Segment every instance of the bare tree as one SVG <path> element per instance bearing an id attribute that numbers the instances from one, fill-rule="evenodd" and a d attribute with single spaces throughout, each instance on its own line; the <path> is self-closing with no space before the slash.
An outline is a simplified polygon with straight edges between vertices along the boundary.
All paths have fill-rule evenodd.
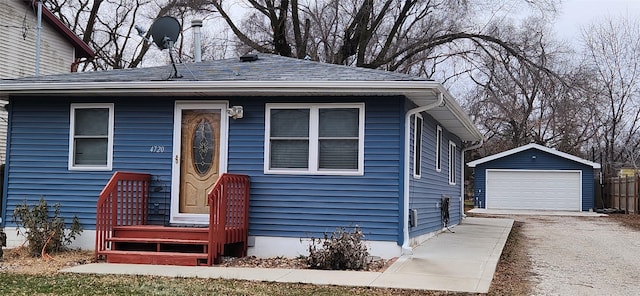
<path id="1" fill-rule="evenodd" d="M 626 151 L 637 151 L 640 146 L 640 136 L 639 132 L 640 124 L 640 22 L 626 18 L 620 18 L 616 20 L 609 18 L 602 22 L 593 24 L 587 27 L 583 31 L 585 58 L 585 63 L 594 74 L 593 85 L 592 89 L 600 101 L 598 119 L 600 123 L 597 135 L 597 140 L 602 150 L 605 173 L 611 174 L 613 170 L 625 165 L 629 165 Z"/>
<path id="2" fill-rule="evenodd" d="M 153 19 L 167 15 L 175 16 L 182 24 L 185 29 L 185 21 L 188 17 L 199 14 L 205 16 L 212 9 L 205 1 L 197 0 L 167 0 L 161 1 L 133 0 L 49 0 L 44 3 L 50 10 L 85 41 L 96 53 L 96 58 L 83 66 L 83 70 L 90 69 L 109 69 L 130 68 L 139 67 L 153 45 L 137 35 L 136 25 L 144 25 L 148 27 Z M 184 49 L 180 46 L 178 51 L 182 53 Z M 147 31 L 146 38 L 151 36 Z"/>
<path id="3" fill-rule="evenodd" d="M 408 73 L 413 71 L 424 72 L 426 68 L 422 62 L 426 59 L 445 59 L 451 55 L 463 55 L 471 49 L 468 45 L 482 44 L 502 47 L 509 55 L 521 60 L 523 64 L 534 68 L 538 66 L 531 61 L 513 44 L 496 37 L 492 32 L 478 28 L 471 20 L 475 2 L 455 0 L 426 1 L 420 0 L 394 0 L 376 1 L 370 0 L 348 1 L 331 0 L 300 2 L 296 0 L 245 0 L 245 4 L 255 11 L 247 17 L 251 22 L 242 22 L 229 13 L 232 8 L 226 2 L 219 0 L 210 1 L 241 43 L 256 51 L 272 53 L 300 58 L 309 56 L 313 59 L 329 63 L 350 65 L 369 68 L 377 68 Z M 541 1 L 525 1 L 529 3 L 537 4 Z"/>
<path id="4" fill-rule="evenodd" d="M 586 151 L 585 147 L 594 134 L 593 124 L 595 113 L 593 96 L 585 95 L 584 85 L 590 85 L 585 71 L 566 62 L 565 50 L 548 38 L 542 19 L 532 19 L 523 23 L 522 27 L 503 28 L 504 39 L 519 45 L 527 59 L 537 64 L 540 68 L 532 68 L 522 64 L 522 60 L 514 58 L 501 47 L 480 46 L 482 50 L 477 59 L 468 59 L 476 65 L 471 77 L 478 87 L 468 100 L 470 111 L 486 134 L 487 142 L 485 148 L 488 154 L 502 151 L 533 142 L 573 154 L 584 155 Z M 541 69 L 552 69 L 553 75 Z"/>

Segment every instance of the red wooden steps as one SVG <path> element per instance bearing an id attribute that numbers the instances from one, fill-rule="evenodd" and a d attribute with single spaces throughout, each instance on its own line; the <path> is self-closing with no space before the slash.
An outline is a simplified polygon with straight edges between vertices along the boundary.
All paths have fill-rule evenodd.
<path id="1" fill-rule="evenodd" d="M 105 253 L 108 263 L 118 263 L 141 264 L 166 265 L 195 266 L 207 265 L 207 253 L 191 253 L 169 252 L 157 252 L 108 250 L 103 252 Z"/>
<path id="2" fill-rule="evenodd" d="M 113 228 L 113 237 L 126 237 L 149 238 L 159 238 L 182 239 L 191 240 L 189 239 L 200 240 L 208 240 L 208 228 L 204 227 L 200 228 L 192 227 L 170 227 L 154 225 L 137 225 L 135 226 L 117 226 Z"/>
<path id="3" fill-rule="evenodd" d="M 152 225 L 139 225 L 137 226 L 122 226 L 114 227 L 112 237 L 105 239 L 111 246 L 110 250 L 106 250 L 100 253 L 105 256 L 108 263 L 156 264 L 161 265 L 179 265 L 194 266 L 207 264 L 208 250 L 208 228 L 182 227 L 168 227 Z"/>
<path id="4" fill-rule="evenodd" d="M 125 237 L 113 237 L 106 240 L 113 242 L 122 242 L 141 243 L 145 243 L 168 244 L 187 244 L 200 245 L 204 245 L 209 244 L 207 240 L 180 239 L 156 238 L 147 238 Z"/>

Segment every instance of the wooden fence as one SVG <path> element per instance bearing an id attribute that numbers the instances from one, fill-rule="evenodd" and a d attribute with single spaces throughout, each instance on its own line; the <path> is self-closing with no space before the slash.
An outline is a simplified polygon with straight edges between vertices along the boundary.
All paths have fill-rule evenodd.
<path id="1" fill-rule="evenodd" d="M 634 175 L 636 176 L 613 177 L 608 179 L 605 188 L 605 195 L 606 193 L 605 203 L 608 207 L 622 211 L 627 214 L 638 214 L 638 207 L 640 195 L 640 175 Z"/>

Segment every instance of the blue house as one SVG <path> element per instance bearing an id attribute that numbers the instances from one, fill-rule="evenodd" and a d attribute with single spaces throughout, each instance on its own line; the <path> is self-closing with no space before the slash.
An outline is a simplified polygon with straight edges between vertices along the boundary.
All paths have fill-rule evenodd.
<path id="1" fill-rule="evenodd" d="M 474 168 L 474 193 L 476 206 L 480 208 L 495 209 L 582 211 L 594 209 L 594 171 L 600 168 L 599 164 L 553 149 L 532 143 L 467 163 Z"/>
<path id="2" fill-rule="evenodd" d="M 463 152 L 465 145 L 480 141 L 482 136 L 448 91 L 436 82 L 393 72 L 334 65 L 270 55 L 253 55 L 240 58 L 161 67 L 67 74 L 0 81 L 0 95 L 9 101 L 9 138 L 1 224 L 6 228 L 16 227 L 11 221 L 13 209 L 22 202 L 35 203 L 42 195 L 50 203 L 61 203 L 64 217 L 78 216 L 85 229 L 76 245 L 90 249 L 97 245 L 107 250 L 125 239 L 117 238 L 113 226 L 104 226 L 99 215 L 113 215 L 118 224 L 131 217 L 139 224 L 162 226 L 163 231 L 212 228 L 214 208 L 238 208 L 238 220 L 248 219 L 248 238 L 238 242 L 256 256 L 296 256 L 307 253 L 307 239 L 343 227 L 360 226 L 373 254 L 387 258 L 397 256 L 443 228 L 443 199 L 450 226 L 459 223 L 461 214 Z M 244 208 L 241 201 L 216 201 L 215 196 L 228 194 L 234 188 L 242 188 L 245 181 L 248 187 L 234 192 L 248 195 L 248 208 Z M 128 200 L 112 201 L 112 196 L 129 194 L 145 199 L 144 203 L 122 206 Z M 184 243 L 187 239 L 168 246 L 159 245 L 162 239 L 138 238 L 137 243 L 158 242 L 158 249 Z M 22 241 L 13 231 L 7 231 L 14 246 Z M 127 212 L 143 212 L 142 218 Z M 189 240 L 207 240 L 207 235 Z M 126 189 L 128 193 L 108 193 Z"/>

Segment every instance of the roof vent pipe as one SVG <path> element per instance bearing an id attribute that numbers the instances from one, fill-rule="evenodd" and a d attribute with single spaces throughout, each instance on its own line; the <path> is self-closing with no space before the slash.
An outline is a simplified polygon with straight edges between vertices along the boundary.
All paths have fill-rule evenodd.
<path id="1" fill-rule="evenodd" d="M 250 62 L 257 61 L 259 58 L 257 54 L 246 54 L 242 56 L 241 55 L 240 60 L 242 62 Z"/>
<path id="2" fill-rule="evenodd" d="M 202 61 L 201 56 L 201 29 L 203 22 L 199 19 L 195 19 L 191 21 L 191 23 L 194 34 L 194 61 L 197 63 Z"/>

